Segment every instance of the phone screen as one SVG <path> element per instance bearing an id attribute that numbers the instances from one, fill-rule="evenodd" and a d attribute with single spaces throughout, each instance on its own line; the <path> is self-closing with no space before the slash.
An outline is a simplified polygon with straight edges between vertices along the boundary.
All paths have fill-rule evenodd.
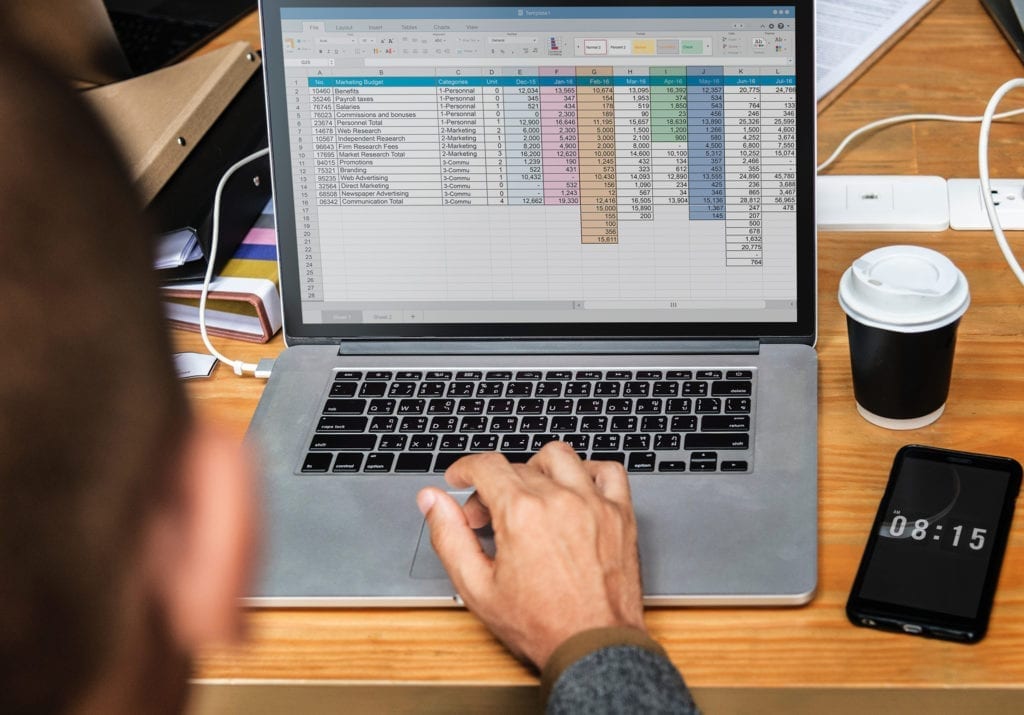
<path id="1" fill-rule="evenodd" d="M 904 617 L 906 622 L 942 623 L 942 616 L 952 616 L 951 625 L 971 630 L 969 623 L 986 620 L 1009 528 L 1015 496 L 1020 484 L 1020 466 L 1013 460 L 913 446 L 903 448 L 897 456 L 854 587 L 851 603 L 862 617 L 870 614 L 872 604 L 898 607 L 890 612 Z"/>

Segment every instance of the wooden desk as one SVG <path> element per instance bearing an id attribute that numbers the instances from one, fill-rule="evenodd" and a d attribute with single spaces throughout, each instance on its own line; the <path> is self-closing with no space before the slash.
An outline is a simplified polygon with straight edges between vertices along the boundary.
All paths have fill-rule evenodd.
<path id="1" fill-rule="evenodd" d="M 1017 514 L 987 639 L 972 647 L 853 628 L 842 609 L 895 451 L 904 443 L 915 442 L 1024 458 L 1020 435 L 1024 434 L 1024 289 L 1016 283 L 988 232 L 933 233 L 826 233 L 819 236 L 820 334 L 820 578 L 818 595 L 808 607 L 789 609 L 654 609 L 647 614 L 651 633 L 663 643 L 707 712 L 858 712 L 869 709 L 927 708 L 934 712 L 1024 712 L 1024 513 Z M 468 612 L 450 610 L 258 610 L 251 613 L 251 637 L 246 647 L 207 654 L 199 663 L 195 712 L 362 711 L 524 711 L 536 706 L 536 677 L 505 652 Z M 855 258 L 874 247 L 910 242 L 941 250 L 966 272 L 972 291 L 972 305 L 962 323 L 949 403 L 944 417 L 927 428 L 902 434 L 872 426 L 857 415 L 852 397 L 844 317 L 835 299 L 840 272 Z M 947 0 L 820 116 L 819 153 L 825 157 L 846 133 L 869 120 L 907 112 L 980 114 L 992 91 L 1006 79 L 1024 74 L 1024 70 L 976 0 Z M 921 123 L 890 128 L 856 144 L 833 169 L 834 173 L 936 174 L 945 177 L 976 177 L 976 125 Z M 200 411 L 226 424 L 241 437 L 260 393 L 260 382 L 238 379 L 222 368 L 213 380 L 189 384 Z M 1024 177 L 1024 138 L 1017 123 L 997 127 L 992 140 L 993 175 Z M 280 337 L 268 347 L 233 343 L 222 349 L 250 360 L 280 350 Z M 249 18 L 230 33 L 258 42 L 255 19 Z M 197 337 L 176 335 L 180 349 L 201 349 Z M 252 682 L 284 681 L 285 687 L 261 687 Z M 1017 254 L 1024 257 L 1024 239 L 1014 239 Z"/>

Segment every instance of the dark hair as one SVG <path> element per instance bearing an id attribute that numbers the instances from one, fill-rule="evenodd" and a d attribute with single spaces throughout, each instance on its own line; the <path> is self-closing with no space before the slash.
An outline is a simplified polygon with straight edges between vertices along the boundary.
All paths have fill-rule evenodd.
<path id="1" fill-rule="evenodd" d="M 119 599 L 135 564 L 143 526 L 156 507 L 174 497 L 174 464 L 188 421 L 186 402 L 174 375 L 151 264 L 150 239 L 129 181 L 111 141 L 80 99 L 9 38 L 0 37 L 0 460 L 0 712 L 54 712 L 70 708 L 103 673 L 120 626 Z"/>

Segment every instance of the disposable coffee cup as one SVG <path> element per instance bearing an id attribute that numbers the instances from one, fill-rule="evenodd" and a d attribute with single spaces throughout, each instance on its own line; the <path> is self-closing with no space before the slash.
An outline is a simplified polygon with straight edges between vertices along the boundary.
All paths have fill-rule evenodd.
<path id="1" fill-rule="evenodd" d="M 915 429 L 929 424 L 940 418 L 946 403 L 952 370 L 958 324 L 970 301 L 967 282 L 962 272 L 941 253 L 922 247 L 899 245 L 874 250 L 857 259 L 840 279 L 839 302 L 847 317 L 854 393 L 859 413 L 870 422 L 889 429 Z"/>

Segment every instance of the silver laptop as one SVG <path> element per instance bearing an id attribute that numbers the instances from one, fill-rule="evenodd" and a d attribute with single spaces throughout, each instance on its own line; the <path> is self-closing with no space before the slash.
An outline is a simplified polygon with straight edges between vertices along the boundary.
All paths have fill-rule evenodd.
<path id="1" fill-rule="evenodd" d="M 550 4 L 264 0 L 261 12 L 286 341 L 247 434 L 265 470 L 266 562 L 251 603 L 278 606 L 451 606 L 460 602 L 431 548 L 414 496 L 425 485 L 445 486 L 443 471 L 460 455 L 493 450 L 521 462 L 554 438 L 568 442 L 585 458 L 620 460 L 629 471 L 639 524 L 645 595 L 649 605 L 794 605 L 810 600 L 817 583 L 817 398 L 814 174 L 813 3 Z"/>

